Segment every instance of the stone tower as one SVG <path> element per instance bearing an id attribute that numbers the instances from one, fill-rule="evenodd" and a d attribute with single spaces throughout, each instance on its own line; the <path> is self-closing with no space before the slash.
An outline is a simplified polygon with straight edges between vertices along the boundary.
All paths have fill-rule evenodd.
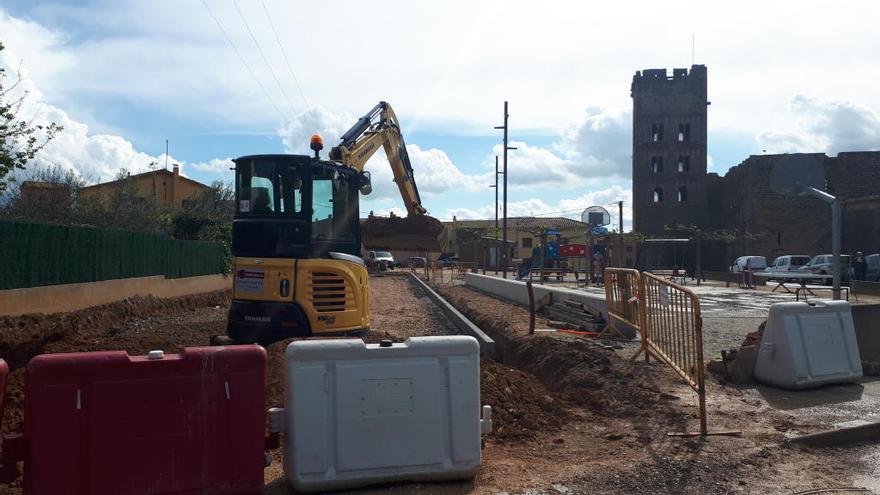
<path id="1" fill-rule="evenodd" d="M 694 224 L 705 227 L 709 223 L 706 187 L 707 126 L 707 68 L 703 65 L 694 65 L 689 69 L 674 69 L 670 78 L 665 69 L 649 69 L 637 72 L 632 79 L 631 94 L 633 101 L 633 206 L 634 230 L 646 235 L 666 235 L 665 225 Z"/>

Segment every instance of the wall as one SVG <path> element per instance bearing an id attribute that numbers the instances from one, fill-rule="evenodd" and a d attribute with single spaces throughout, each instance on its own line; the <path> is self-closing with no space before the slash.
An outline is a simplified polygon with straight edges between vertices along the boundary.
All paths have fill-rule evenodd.
<path id="1" fill-rule="evenodd" d="M 162 276 L 156 276 L 122 279 L 85 283 L 58 285 L 0 291 L 0 316 L 11 316 L 36 313 L 49 313 L 68 312 L 122 300 L 130 297 L 150 295 L 163 298 L 196 294 L 232 288 L 232 278 L 221 275 L 202 276 L 173 279 L 167 279 Z"/>
<path id="2" fill-rule="evenodd" d="M 764 255 L 770 263 L 774 257 L 784 254 L 816 255 L 831 252 L 831 217 L 830 206 L 821 200 L 808 196 L 784 195 L 775 191 L 773 169 L 782 160 L 795 163 L 795 170 L 819 166 L 825 177 L 824 188 L 845 202 L 844 215 L 843 250 L 848 253 L 858 250 L 874 252 L 880 249 L 880 199 L 872 199 L 869 195 L 877 193 L 876 184 L 880 183 L 880 152 L 850 152 L 828 157 L 821 153 L 773 155 L 754 155 L 729 170 L 716 186 L 714 194 L 720 201 L 710 204 L 710 217 L 720 219 L 718 227 L 759 235 L 758 239 L 737 245 L 731 256 L 750 255 Z"/>

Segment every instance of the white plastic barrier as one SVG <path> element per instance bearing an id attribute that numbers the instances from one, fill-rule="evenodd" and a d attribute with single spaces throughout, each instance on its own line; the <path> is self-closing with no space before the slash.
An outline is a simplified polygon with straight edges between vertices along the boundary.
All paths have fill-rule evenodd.
<path id="1" fill-rule="evenodd" d="M 414 337 L 401 344 L 384 343 L 367 345 L 358 339 L 302 341 L 291 343 L 286 350 L 286 409 L 271 411 L 271 428 L 276 431 L 285 431 L 284 466 L 288 478 L 297 490 L 306 492 L 356 487 L 375 483 L 408 480 L 473 479 L 480 465 L 481 435 L 491 428 L 490 409 L 486 406 L 480 419 L 479 348 L 475 338 L 468 336 L 441 336 L 436 337 Z"/>
<path id="2" fill-rule="evenodd" d="M 832 301 L 813 305 L 803 302 L 779 303 L 771 305 L 754 372 L 756 379 L 767 384 L 789 389 L 801 389 L 833 383 L 844 383 L 856 381 L 862 376 L 861 362 L 849 303 L 845 301 Z"/>

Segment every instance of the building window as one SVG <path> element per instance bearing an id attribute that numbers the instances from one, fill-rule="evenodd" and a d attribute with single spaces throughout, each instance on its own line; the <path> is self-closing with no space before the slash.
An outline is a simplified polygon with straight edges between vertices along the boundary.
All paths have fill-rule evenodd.
<path id="1" fill-rule="evenodd" d="M 530 237 L 523 237 L 522 240 L 522 248 L 531 248 L 532 246 L 532 238 Z"/>
<path id="2" fill-rule="evenodd" d="M 662 203 L 663 199 L 663 189 L 660 187 L 656 187 L 653 192 L 653 202 L 656 203 Z"/>
<path id="3" fill-rule="evenodd" d="M 663 142 L 663 123 L 652 124 L 651 138 L 653 142 Z"/>
<path id="4" fill-rule="evenodd" d="M 690 141 L 690 124 L 679 124 L 678 141 L 681 142 L 686 142 Z"/>
<path id="5" fill-rule="evenodd" d="M 685 186 L 681 186 L 678 190 L 678 202 L 683 203 L 687 201 L 687 189 Z"/>
<path id="6" fill-rule="evenodd" d="M 685 155 L 678 156 L 678 172 L 681 173 L 689 172 L 690 170 L 689 156 Z"/>
<path id="7" fill-rule="evenodd" d="M 656 174 L 663 173 L 663 156 L 652 156 L 651 161 L 651 171 Z"/>

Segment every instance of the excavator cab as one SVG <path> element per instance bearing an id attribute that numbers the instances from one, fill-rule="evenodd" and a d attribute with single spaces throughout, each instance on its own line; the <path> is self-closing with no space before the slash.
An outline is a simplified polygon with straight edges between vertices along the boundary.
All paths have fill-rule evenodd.
<path id="1" fill-rule="evenodd" d="M 233 300 L 229 312 L 227 335 L 236 342 L 265 344 L 291 337 L 361 333 L 369 328 L 367 284 L 367 271 L 360 256 L 361 242 L 359 223 L 359 192 L 370 192 L 369 175 L 342 164 L 304 155 L 252 155 L 234 159 L 236 191 L 232 249 L 234 260 Z"/>

